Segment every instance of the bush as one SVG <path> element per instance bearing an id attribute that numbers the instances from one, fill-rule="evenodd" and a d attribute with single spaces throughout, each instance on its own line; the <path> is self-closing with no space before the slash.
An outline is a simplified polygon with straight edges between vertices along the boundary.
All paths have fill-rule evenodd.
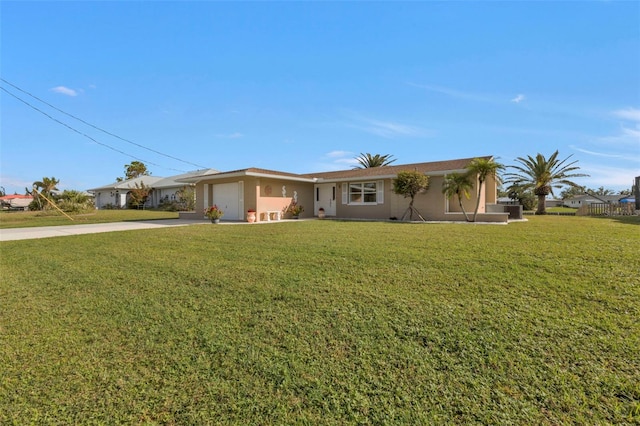
<path id="1" fill-rule="evenodd" d="M 77 213 L 94 209 L 93 202 L 89 201 L 82 203 L 76 202 L 72 200 L 60 200 L 58 203 L 58 207 L 63 211 L 69 213 Z"/>

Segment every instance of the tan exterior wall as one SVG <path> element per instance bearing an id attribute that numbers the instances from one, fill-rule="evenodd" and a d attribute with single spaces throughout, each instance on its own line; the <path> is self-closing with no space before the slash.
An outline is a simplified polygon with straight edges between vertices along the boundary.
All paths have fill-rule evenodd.
<path id="1" fill-rule="evenodd" d="M 291 216 L 284 213 L 293 200 L 294 192 L 298 195 L 298 204 L 303 206 L 305 210 L 300 216 L 304 218 L 314 217 L 314 183 L 302 182 L 250 176 L 237 176 L 224 179 L 216 179 L 200 182 L 196 185 L 196 214 L 188 216 L 196 219 L 203 218 L 199 213 L 204 211 L 204 185 L 208 184 L 206 200 L 210 203 L 213 198 L 212 185 L 243 181 L 244 192 L 244 219 L 248 209 L 256 210 L 257 221 L 266 220 L 265 213 L 279 211 L 284 219 Z M 394 193 L 391 179 L 384 179 L 384 204 L 352 205 L 342 202 L 343 185 L 349 185 L 345 182 L 336 182 L 336 218 L 342 218 L 387 220 L 391 218 L 401 219 L 408 207 L 410 200 Z M 441 191 L 444 176 L 431 176 L 429 189 L 424 193 L 416 195 L 414 206 L 427 221 L 460 221 L 464 219 L 455 196 L 448 200 Z M 505 221 L 505 214 L 485 213 L 484 195 L 487 194 L 487 203 L 496 203 L 496 180 L 488 179 L 483 189 L 483 200 L 480 204 L 478 221 L 500 222 Z M 463 204 L 468 214 L 472 215 L 475 208 L 477 190 L 477 186 L 470 191 L 471 196 L 469 200 L 463 198 Z M 360 182 L 379 182 L 379 179 L 368 179 Z M 285 190 L 283 197 L 283 185 Z"/>
<path id="2" fill-rule="evenodd" d="M 213 185 L 238 182 L 243 181 L 244 203 L 244 210 L 242 214 L 245 221 L 247 210 L 251 209 L 257 212 L 256 216 L 258 221 L 267 219 L 264 215 L 267 211 L 277 211 L 284 212 L 292 202 L 295 190 L 298 196 L 298 204 L 302 205 L 305 210 L 299 217 L 313 217 L 313 183 L 296 182 L 250 176 L 237 176 L 224 179 L 213 179 L 196 183 L 196 215 L 183 215 L 190 219 L 202 219 L 204 214 L 198 214 L 205 209 L 205 199 L 210 205 L 213 198 Z M 286 196 L 283 197 L 283 185 L 286 190 Z M 205 198 L 205 186 L 207 184 L 207 193 Z"/>
<path id="3" fill-rule="evenodd" d="M 349 185 L 349 182 L 341 182 L 336 184 L 336 218 L 343 218 L 370 219 L 377 219 L 379 220 L 391 218 L 391 197 L 396 195 L 392 193 L 391 179 L 383 180 L 384 190 L 384 204 L 354 205 L 344 204 L 342 198 L 343 185 Z M 374 179 L 370 179 L 357 182 L 377 182 L 380 180 Z"/>
<path id="4" fill-rule="evenodd" d="M 257 211 L 258 222 L 263 219 L 266 211 L 280 211 L 283 218 L 290 217 L 290 214 L 285 214 L 286 210 L 292 203 L 294 199 L 294 194 L 297 194 L 298 204 L 304 207 L 304 211 L 299 216 L 303 218 L 313 217 L 313 183 L 280 180 L 276 179 L 262 178 L 257 178 L 255 181 L 255 192 L 257 196 L 252 204 L 245 192 L 245 205 Z"/>

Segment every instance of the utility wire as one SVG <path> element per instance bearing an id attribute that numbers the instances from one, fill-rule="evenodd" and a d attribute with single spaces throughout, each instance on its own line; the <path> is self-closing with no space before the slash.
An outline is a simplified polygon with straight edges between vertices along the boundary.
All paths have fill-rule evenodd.
<path id="1" fill-rule="evenodd" d="M 26 91 L 6 80 L 0 77 L 0 80 L 23 93 L 43 103 L 57 111 L 83 123 L 84 124 L 104 133 L 128 143 L 163 156 L 187 164 L 195 166 L 201 169 L 205 169 L 209 167 L 200 165 L 172 156 L 142 145 L 119 136 L 113 133 L 103 129 L 84 120 L 60 109 L 36 96 Z"/>
<path id="2" fill-rule="evenodd" d="M 153 165 L 165 169 L 172 170 L 184 173 L 186 171 L 165 167 L 160 165 L 146 160 L 141 159 L 111 146 L 107 144 L 101 142 L 86 134 L 55 118 L 33 105 L 14 94 L 10 92 L 5 88 L 0 86 L 0 89 L 21 102 L 52 120 L 76 133 L 89 139 L 95 143 L 105 147 L 119 153 L 129 157 L 147 164 Z"/>

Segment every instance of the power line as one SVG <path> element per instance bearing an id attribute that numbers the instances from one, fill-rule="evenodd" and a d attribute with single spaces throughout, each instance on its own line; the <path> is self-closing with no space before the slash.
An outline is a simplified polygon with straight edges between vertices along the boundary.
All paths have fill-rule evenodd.
<path id="1" fill-rule="evenodd" d="M 1 81 L 9 85 L 23 93 L 43 103 L 51 108 L 72 118 L 83 123 L 84 124 L 104 133 L 128 143 L 163 156 L 187 164 L 203 169 L 209 168 L 208 167 L 196 164 L 161 152 L 137 143 L 119 136 L 113 133 L 103 129 L 84 120 L 60 109 L 23 89 L 0 77 Z"/>
<path id="2" fill-rule="evenodd" d="M 39 112 L 55 122 L 65 127 L 78 134 L 87 138 L 95 143 L 114 151 L 144 163 L 167 169 L 185 173 L 185 171 L 166 167 L 160 165 L 134 156 L 111 146 L 107 144 L 103 143 L 84 133 L 78 130 L 50 115 L 33 105 L 7 90 L 6 88 L 0 86 L 0 89 L 11 96 L 33 109 Z"/>

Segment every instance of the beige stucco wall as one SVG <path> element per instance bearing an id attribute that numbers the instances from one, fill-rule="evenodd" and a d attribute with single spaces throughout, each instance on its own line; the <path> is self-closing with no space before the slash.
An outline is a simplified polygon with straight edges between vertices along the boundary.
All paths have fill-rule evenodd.
<path id="1" fill-rule="evenodd" d="M 391 179 L 383 180 L 384 184 L 384 204 L 352 205 L 342 203 L 342 195 L 343 185 L 350 185 L 346 182 L 340 182 L 336 184 L 336 218 L 379 219 L 389 219 L 391 216 L 391 203 L 392 195 L 395 196 L 392 191 Z M 359 181 L 362 182 L 375 182 L 380 181 L 373 179 Z"/>
<path id="2" fill-rule="evenodd" d="M 255 200 L 252 204 L 246 204 L 247 208 L 251 208 L 257 211 L 258 220 L 264 217 L 263 213 L 269 211 L 280 211 L 284 218 L 289 216 L 284 214 L 288 207 L 292 204 L 295 192 L 297 194 L 298 204 L 304 207 L 304 211 L 299 216 L 303 218 L 308 217 L 313 217 L 313 183 L 290 181 L 268 178 L 258 178 L 254 180 L 255 184 L 252 188 L 257 196 L 250 198 L 245 194 L 246 203 Z"/>
<path id="3" fill-rule="evenodd" d="M 239 176 L 223 179 L 213 179 L 200 182 L 196 184 L 196 215 L 185 215 L 185 218 L 201 219 L 202 215 L 197 214 L 204 211 L 205 185 L 207 185 L 207 198 L 209 205 L 213 197 L 213 185 L 243 181 L 244 203 L 244 209 L 243 216 L 246 221 L 247 210 L 251 209 L 256 211 L 258 220 L 265 218 L 263 214 L 268 211 L 277 211 L 284 212 L 293 200 L 295 190 L 298 195 L 298 204 L 302 205 L 305 210 L 299 217 L 313 217 L 313 183 L 298 182 L 250 176 Z M 283 196 L 282 186 L 286 187 L 286 196 Z"/>
<path id="4" fill-rule="evenodd" d="M 291 203 L 295 191 L 298 197 L 298 202 L 305 210 L 300 217 L 313 217 L 314 203 L 314 183 L 284 180 L 273 178 L 246 176 L 225 178 L 199 182 L 196 186 L 196 213 L 192 218 L 202 218 L 198 213 L 204 211 L 204 185 L 208 184 L 208 201 L 212 200 L 212 185 L 242 181 L 244 190 L 244 216 L 246 220 L 246 210 L 252 209 L 257 211 L 258 220 L 264 219 L 263 213 L 267 211 L 277 211 L 284 212 Z M 342 186 L 349 184 L 342 182 L 336 183 L 336 218 L 371 219 L 386 220 L 392 218 L 401 219 L 408 207 L 410 200 L 394 193 L 391 179 L 384 179 L 384 203 L 373 205 L 351 205 L 342 203 Z M 431 176 L 429 189 L 424 193 L 416 195 L 414 206 L 426 220 L 464 220 L 456 197 L 447 200 L 442 192 L 443 176 Z M 487 203 L 496 203 L 496 181 L 490 177 L 484 186 L 482 193 L 482 200 L 486 195 Z M 463 200 L 463 204 L 468 214 L 473 214 L 476 203 L 477 185 L 470 192 L 472 198 Z M 503 215 L 495 216 L 487 214 L 485 221 L 503 221 Z M 478 214 L 485 214 L 485 202 L 481 201 Z M 282 186 L 285 186 L 286 193 L 284 197 Z M 362 182 L 374 181 L 374 179 L 362 180 Z"/>

